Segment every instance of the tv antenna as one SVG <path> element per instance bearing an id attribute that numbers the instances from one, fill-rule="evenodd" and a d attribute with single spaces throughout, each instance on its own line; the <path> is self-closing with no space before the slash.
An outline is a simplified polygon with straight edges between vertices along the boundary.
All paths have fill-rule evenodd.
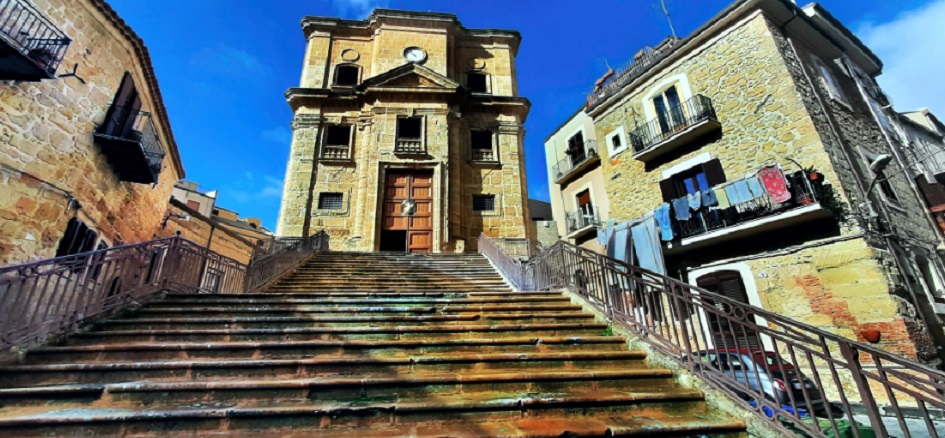
<path id="1" fill-rule="evenodd" d="M 672 37 L 675 39 L 677 36 L 672 22 L 670 13 L 666 6 L 665 1 L 666 0 L 660 0 L 661 7 L 664 14 L 665 15 L 669 25 Z"/>

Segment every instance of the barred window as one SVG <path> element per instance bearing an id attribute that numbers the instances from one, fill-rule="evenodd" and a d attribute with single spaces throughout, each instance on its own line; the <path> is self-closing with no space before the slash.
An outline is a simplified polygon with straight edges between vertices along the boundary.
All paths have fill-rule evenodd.
<path id="1" fill-rule="evenodd" d="M 319 193 L 318 208 L 320 210 L 343 210 L 343 193 Z"/>
<path id="2" fill-rule="evenodd" d="M 495 211 L 495 195 L 473 195 L 473 211 Z"/>

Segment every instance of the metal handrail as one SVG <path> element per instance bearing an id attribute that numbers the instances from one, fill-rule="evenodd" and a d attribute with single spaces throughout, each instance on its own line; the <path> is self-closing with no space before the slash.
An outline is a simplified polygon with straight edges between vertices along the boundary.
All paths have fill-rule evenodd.
<path id="1" fill-rule="evenodd" d="M 716 120 L 716 114 L 711 99 L 703 95 L 695 95 L 686 101 L 674 106 L 643 124 L 636 127 L 630 134 L 630 142 L 635 153 L 643 152 L 676 135 L 683 130 L 705 120 Z"/>
<path id="2" fill-rule="evenodd" d="M 572 154 L 568 157 L 561 160 L 553 166 L 553 173 L 557 179 L 563 178 L 580 165 L 592 159 L 597 158 L 599 153 L 596 141 L 592 140 L 585 140 L 580 146 L 579 150 Z"/>
<path id="3" fill-rule="evenodd" d="M 945 410 L 945 373 L 874 347 L 665 276 L 657 274 L 566 242 L 560 241 L 525 264 L 514 265 L 486 238 L 480 238 L 480 250 L 499 267 L 518 267 L 516 281 L 530 290 L 571 289 L 611 319 L 674 360 L 682 367 L 723 393 L 773 427 L 787 434 L 800 433 L 819 437 L 840 436 L 845 422 L 856 421 L 868 424 L 878 436 L 940 436 L 945 425 L 936 410 Z M 738 370 L 721 358 L 742 357 Z M 810 412 L 818 414 L 820 419 L 811 419 Z"/>
<path id="4" fill-rule="evenodd" d="M 156 180 L 161 170 L 161 165 L 165 156 L 165 151 L 150 113 L 141 110 L 137 108 L 111 104 L 103 121 L 96 129 L 96 134 L 102 137 L 127 141 L 139 145 L 147 160 L 149 168 Z"/>
<path id="5" fill-rule="evenodd" d="M 29 58 L 51 75 L 55 74 L 71 42 L 68 37 L 26 0 L 0 0 L 0 35 L 12 44 L 14 48 Z"/>
<path id="6" fill-rule="evenodd" d="M 0 350 L 40 342 L 53 335 L 75 331 L 82 322 L 115 310 L 153 299 L 166 290 L 187 293 L 207 292 L 222 293 L 238 293 L 255 290 L 279 278 L 316 252 L 328 251 L 328 234 L 320 233 L 308 238 L 289 238 L 290 243 L 253 262 L 250 266 L 221 255 L 184 238 L 174 237 L 120 246 L 0 268 Z"/>
<path id="7" fill-rule="evenodd" d="M 618 70 L 611 80 L 599 87 L 595 87 L 588 95 L 587 100 L 587 107 L 592 108 L 616 93 L 625 86 L 646 72 L 653 65 L 665 56 L 665 52 L 657 49 L 646 47 L 636 56 L 627 62 L 622 68 Z"/>

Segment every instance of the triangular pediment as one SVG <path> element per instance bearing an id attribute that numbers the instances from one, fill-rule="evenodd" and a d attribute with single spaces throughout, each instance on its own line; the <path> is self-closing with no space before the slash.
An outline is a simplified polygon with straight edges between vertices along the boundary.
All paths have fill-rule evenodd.
<path id="1" fill-rule="evenodd" d="M 440 90 L 445 91 L 454 91 L 461 87 L 459 83 L 428 68 L 417 64 L 405 64 L 364 81 L 359 88 L 366 91 L 377 90 L 387 90 L 408 91 L 412 89 L 422 89 L 426 91 Z"/>

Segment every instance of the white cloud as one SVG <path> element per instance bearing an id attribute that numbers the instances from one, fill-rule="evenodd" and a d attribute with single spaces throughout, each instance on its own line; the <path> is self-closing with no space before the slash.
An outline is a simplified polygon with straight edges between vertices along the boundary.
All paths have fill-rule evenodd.
<path id="1" fill-rule="evenodd" d="M 918 9 L 902 13 L 891 21 L 883 23 L 866 23 L 856 33 L 880 58 L 884 64 L 884 73 L 879 79 L 880 84 L 892 99 L 898 111 L 905 111 L 925 107 L 945 113 L 945 83 L 939 78 L 945 70 L 945 26 L 945 0 L 932 0 L 926 5 Z"/>
<path id="2" fill-rule="evenodd" d="M 238 77 L 256 77 L 268 75 L 272 69 L 251 54 L 241 49 L 219 44 L 214 47 L 204 47 L 192 55 L 190 62 L 208 71 L 216 72 Z"/>
<path id="3" fill-rule="evenodd" d="M 389 6 L 389 0 L 330 0 L 333 7 L 341 17 L 356 19 L 364 19 L 376 8 L 385 8 Z"/>
<path id="4" fill-rule="evenodd" d="M 291 144 L 291 137 L 292 135 L 288 128 L 281 126 L 271 129 L 260 132 L 260 138 L 263 140 L 285 145 Z"/>
<path id="5" fill-rule="evenodd" d="M 266 175 L 264 175 L 262 181 L 257 180 L 251 172 L 245 172 L 245 178 L 235 181 L 233 185 L 228 187 L 221 191 L 221 195 L 234 201 L 240 204 L 246 204 L 273 198 L 277 198 L 281 197 L 283 188 L 283 180 Z"/>

